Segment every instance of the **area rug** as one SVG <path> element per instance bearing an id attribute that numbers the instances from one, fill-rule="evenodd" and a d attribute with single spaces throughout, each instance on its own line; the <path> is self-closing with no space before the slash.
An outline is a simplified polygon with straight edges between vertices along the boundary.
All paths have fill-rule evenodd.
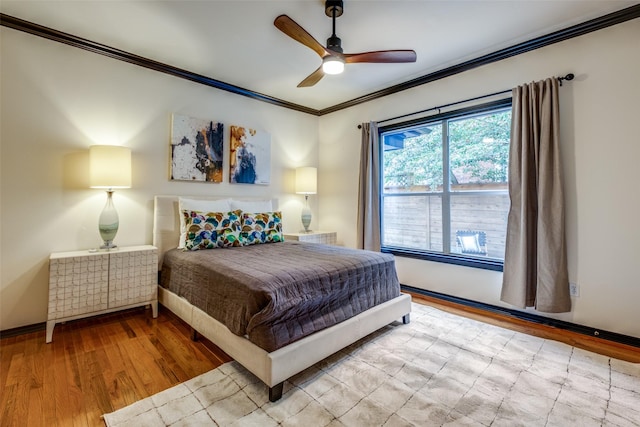
<path id="1" fill-rule="evenodd" d="M 454 315 L 426 306 L 413 304 L 411 324 L 394 323 L 295 376 L 285 383 L 285 393 L 279 402 L 268 402 L 267 387 L 237 363 L 232 362 L 103 417 L 107 426 L 332 426 L 582 426 L 640 426 L 640 365 L 609 358 L 553 341 L 530 336 Z"/>

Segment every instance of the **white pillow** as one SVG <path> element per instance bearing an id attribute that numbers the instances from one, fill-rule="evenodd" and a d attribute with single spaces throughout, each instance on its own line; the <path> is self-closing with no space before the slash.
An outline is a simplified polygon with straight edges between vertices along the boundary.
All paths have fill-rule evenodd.
<path id="1" fill-rule="evenodd" d="M 213 212 L 228 212 L 232 210 L 230 206 L 230 199 L 207 200 L 205 199 L 192 199 L 179 197 L 179 208 L 178 212 L 180 223 L 180 238 L 178 244 L 178 249 L 183 249 L 185 245 L 186 235 L 186 228 L 183 216 L 183 211 L 188 210 L 206 213 Z"/>
<path id="2" fill-rule="evenodd" d="M 256 213 L 273 212 L 272 200 L 239 200 L 231 199 L 230 202 L 231 206 L 231 210 L 241 210 L 244 212 L 252 213 Z"/>
<path id="3" fill-rule="evenodd" d="M 477 233 L 473 235 L 463 236 L 459 237 L 464 251 L 480 252 L 480 247 Z"/>

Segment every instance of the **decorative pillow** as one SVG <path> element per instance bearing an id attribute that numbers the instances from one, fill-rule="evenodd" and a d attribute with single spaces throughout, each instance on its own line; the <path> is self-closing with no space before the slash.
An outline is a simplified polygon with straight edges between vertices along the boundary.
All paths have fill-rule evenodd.
<path id="1" fill-rule="evenodd" d="M 183 215 L 184 211 L 213 212 L 227 212 L 232 211 L 230 204 L 230 199 L 207 200 L 205 199 L 194 199 L 179 197 L 178 201 L 180 214 Z M 184 249 L 184 244 L 186 240 L 186 228 L 184 218 L 182 218 L 180 226 L 180 236 L 178 244 L 178 249 Z"/>
<path id="2" fill-rule="evenodd" d="M 272 212 L 273 210 L 272 200 L 240 200 L 230 199 L 230 210 L 241 210 L 244 212 L 253 212 L 257 213 L 264 212 Z"/>
<path id="3" fill-rule="evenodd" d="M 241 217 L 242 213 L 240 210 L 227 212 L 210 212 L 206 213 L 195 211 L 185 210 L 183 213 L 185 225 L 187 230 L 184 248 L 188 250 L 195 250 L 242 246 L 242 242 L 240 237 L 241 227 Z"/>
<path id="4" fill-rule="evenodd" d="M 282 230 L 282 215 L 279 211 L 277 212 L 249 213 L 244 212 L 242 215 L 242 227 L 241 238 L 244 245 L 249 245 L 265 243 L 274 243 L 284 241 Z"/>

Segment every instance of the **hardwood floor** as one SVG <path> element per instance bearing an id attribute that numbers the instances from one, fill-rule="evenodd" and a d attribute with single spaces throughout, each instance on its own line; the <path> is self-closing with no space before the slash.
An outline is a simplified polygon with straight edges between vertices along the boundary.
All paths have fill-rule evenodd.
<path id="1" fill-rule="evenodd" d="M 141 308 L 103 316 L 75 321 L 56 326 L 52 343 L 46 345 L 44 331 L 0 339 L 0 426 L 104 426 L 101 416 L 210 370 L 231 359 L 226 354 L 206 340 L 190 341 L 190 328 L 166 309 L 160 308 L 158 319 L 153 319 L 149 310 Z"/>
<path id="2" fill-rule="evenodd" d="M 226 354 L 204 338 L 197 342 L 190 341 L 190 327 L 161 306 L 158 318 L 153 320 L 149 310 L 138 309 L 70 322 L 56 326 L 51 344 L 45 344 L 45 330 L 0 339 L 0 426 L 104 426 L 101 416 L 210 370 L 231 359 Z M 534 335 L 556 340 L 622 359 L 640 363 L 640 349 L 502 316 L 418 295 L 412 295 L 415 302 L 432 305 L 443 310 Z"/>

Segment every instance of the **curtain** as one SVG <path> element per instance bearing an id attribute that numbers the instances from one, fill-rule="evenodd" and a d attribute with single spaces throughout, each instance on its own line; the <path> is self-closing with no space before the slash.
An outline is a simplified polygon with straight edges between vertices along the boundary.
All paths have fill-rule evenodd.
<path id="1" fill-rule="evenodd" d="M 361 249 L 380 251 L 381 246 L 380 233 L 380 211 L 379 176 L 380 172 L 379 167 L 379 140 L 377 122 L 362 123 L 362 131 L 358 201 L 357 234 L 357 247 Z"/>
<path id="2" fill-rule="evenodd" d="M 559 144 L 559 121 L 558 80 L 554 78 L 513 88 L 511 140 L 509 159 L 509 192 L 511 203 L 508 219 L 505 257 L 501 300 L 520 308 L 533 307 L 542 312 L 566 312 L 571 310 L 567 266 L 563 190 Z"/>

